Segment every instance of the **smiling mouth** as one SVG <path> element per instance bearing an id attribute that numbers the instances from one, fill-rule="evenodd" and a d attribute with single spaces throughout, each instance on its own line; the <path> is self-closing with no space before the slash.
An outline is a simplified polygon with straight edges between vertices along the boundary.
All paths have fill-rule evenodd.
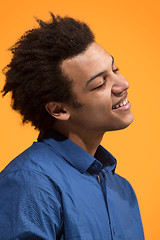
<path id="1" fill-rule="evenodd" d="M 116 105 L 111 108 L 113 109 L 117 109 L 124 106 L 129 102 L 127 101 L 129 100 L 125 99 L 123 101 L 118 104 L 116 104 Z"/>

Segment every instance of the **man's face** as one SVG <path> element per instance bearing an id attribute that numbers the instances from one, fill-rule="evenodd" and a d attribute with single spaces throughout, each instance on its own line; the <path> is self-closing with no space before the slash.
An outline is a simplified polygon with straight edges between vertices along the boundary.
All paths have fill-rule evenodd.
<path id="1" fill-rule="evenodd" d="M 117 130 L 125 128 L 130 125 L 133 120 L 133 116 L 130 110 L 130 104 L 127 100 L 127 89 L 129 88 L 129 84 L 122 75 L 118 72 L 115 64 L 113 59 L 98 43 L 94 42 L 88 47 L 86 51 L 70 59 L 64 60 L 61 65 L 63 73 L 73 80 L 73 91 L 77 97 L 78 102 L 81 103 L 82 106 L 78 108 L 68 106 L 71 115 L 70 120 L 71 123 L 78 128 L 88 131 L 97 131 L 104 132 L 113 130 Z"/>

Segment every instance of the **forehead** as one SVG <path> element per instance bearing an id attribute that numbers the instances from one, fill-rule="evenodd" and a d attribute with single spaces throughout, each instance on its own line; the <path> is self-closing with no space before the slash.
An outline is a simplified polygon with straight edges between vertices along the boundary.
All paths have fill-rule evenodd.
<path id="1" fill-rule="evenodd" d="M 100 72 L 107 71 L 108 68 L 111 67 L 112 62 L 112 58 L 111 57 L 98 43 L 94 42 L 88 47 L 86 51 L 70 59 L 67 59 L 63 61 L 61 67 L 63 72 L 74 81 L 74 80 L 78 82 L 80 80 L 86 81 L 90 79 L 93 76 L 99 73 Z"/>

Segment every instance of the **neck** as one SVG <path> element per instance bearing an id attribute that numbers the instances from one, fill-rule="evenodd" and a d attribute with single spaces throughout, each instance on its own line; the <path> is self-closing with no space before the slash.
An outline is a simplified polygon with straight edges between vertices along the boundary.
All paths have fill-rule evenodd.
<path id="1" fill-rule="evenodd" d="M 86 151 L 91 155 L 94 156 L 97 149 L 103 137 L 104 133 L 93 131 L 87 131 L 87 132 L 80 129 L 80 131 L 74 131 L 68 130 L 68 128 L 56 125 L 54 127 L 55 130 L 65 136 L 79 146 Z"/>
<path id="2" fill-rule="evenodd" d="M 84 136 L 81 132 L 81 135 L 78 135 L 74 133 L 70 133 L 69 137 L 67 137 L 79 146 L 86 151 L 91 155 L 94 156 L 97 149 L 102 139 L 103 135 L 99 135 L 95 133 L 93 134 L 92 132 L 92 134 L 87 132 Z"/>

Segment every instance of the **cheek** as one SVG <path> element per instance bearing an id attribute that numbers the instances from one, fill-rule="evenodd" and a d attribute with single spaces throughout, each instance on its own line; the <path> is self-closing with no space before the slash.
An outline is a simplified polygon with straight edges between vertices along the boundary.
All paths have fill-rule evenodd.
<path id="1" fill-rule="evenodd" d="M 102 112 L 107 113 L 111 112 L 112 108 L 112 104 L 111 99 L 110 99 L 105 96 L 106 97 L 101 98 L 95 97 L 92 101 L 91 103 L 93 107 L 97 110 L 99 111 L 97 112 Z"/>
<path id="2" fill-rule="evenodd" d="M 89 115 L 87 116 L 91 118 L 91 120 L 95 119 L 99 120 L 97 119 L 101 120 L 105 118 L 105 119 L 111 115 L 111 113 L 110 104 L 105 102 L 105 101 L 100 102 L 97 100 L 98 101 L 94 101 L 96 100 L 92 101 L 92 103 L 88 104 L 85 110 L 85 114 L 87 115 Z"/>
<path id="3" fill-rule="evenodd" d="M 94 114 L 104 114 L 106 115 L 111 114 L 112 106 L 112 100 L 110 92 L 105 90 L 103 91 L 99 91 L 90 93 L 87 97 L 86 95 L 83 97 L 84 94 L 80 94 L 80 90 L 78 96 L 78 103 L 79 101 L 82 105 L 82 107 L 78 110 L 79 114 L 87 114 L 85 115 Z"/>

